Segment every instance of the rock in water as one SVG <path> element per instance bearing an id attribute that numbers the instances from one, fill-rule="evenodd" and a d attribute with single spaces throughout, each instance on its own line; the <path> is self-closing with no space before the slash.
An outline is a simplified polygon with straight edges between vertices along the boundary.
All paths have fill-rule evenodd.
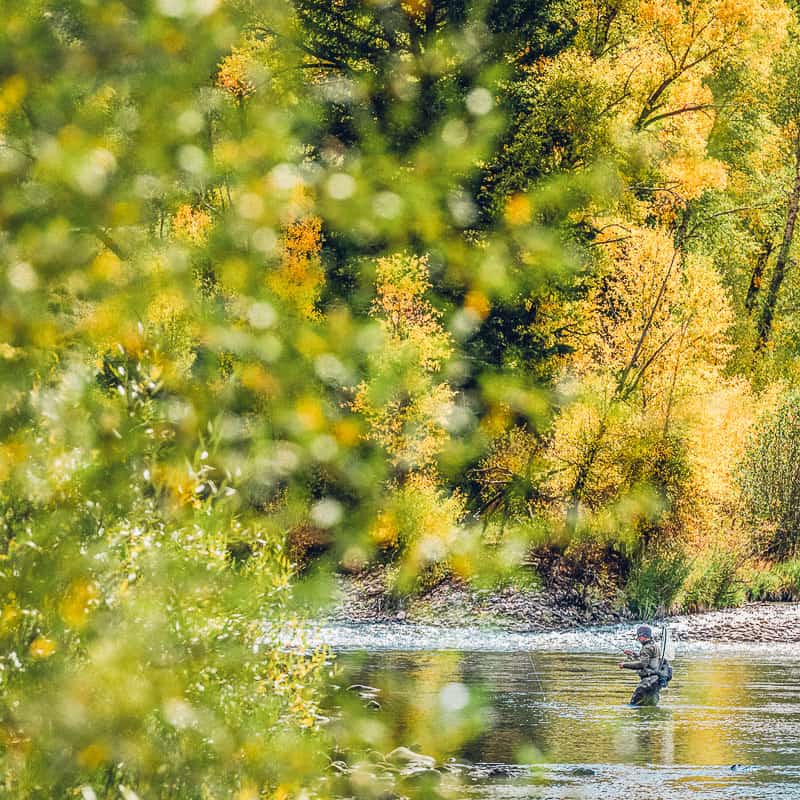
<path id="1" fill-rule="evenodd" d="M 434 783 L 438 784 L 441 780 L 441 773 L 435 769 L 409 767 L 400 772 L 405 781 L 415 783 Z"/>
<path id="2" fill-rule="evenodd" d="M 510 777 L 511 773 L 511 769 L 506 765 L 494 765 L 489 768 L 487 773 L 488 777 Z"/>
<path id="3" fill-rule="evenodd" d="M 347 691 L 356 693 L 364 699 L 371 699 L 377 697 L 380 692 L 378 688 L 362 684 L 352 684 L 347 687 Z"/>
<path id="4" fill-rule="evenodd" d="M 409 748 L 401 746 L 396 748 L 386 755 L 386 761 L 395 764 L 406 766 L 416 766 L 428 769 L 433 769 L 436 763 L 434 758 L 423 754 L 417 753 Z"/>

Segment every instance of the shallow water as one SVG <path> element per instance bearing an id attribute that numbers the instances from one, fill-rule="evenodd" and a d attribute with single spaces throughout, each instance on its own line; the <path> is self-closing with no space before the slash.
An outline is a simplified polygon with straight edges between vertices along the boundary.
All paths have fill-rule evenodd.
<path id="1" fill-rule="evenodd" d="M 390 721 L 404 742 L 425 752 L 442 753 L 455 718 L 452 707 L 480 701 L 483 730 L 465 738 L 453 753 L 464 764 L 462 796 L 500 800 L 523 798 L 724 798 L 800 798 L 800 654 L 770 646 L 729 647 L 698 643 L 680 648 L 675 663 L 675 677 L 657 709 L 633 709 L 625 705 L 637 679 L 633 672 L 617 669 L 616 641 L 630 647 L 628 629 L 604 629 L 595 633 L 531 635 L 399 626 L 360 626 L 322 629 L 318 635 L 337 647 L 347 680 L 381 687 L 379 717 Z"/>

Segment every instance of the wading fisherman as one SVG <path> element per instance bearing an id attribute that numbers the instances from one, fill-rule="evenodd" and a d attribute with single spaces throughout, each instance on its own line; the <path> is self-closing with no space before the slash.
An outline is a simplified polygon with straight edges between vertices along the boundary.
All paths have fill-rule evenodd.
<path id="1" fill-rule="evenodd" d="M 653 640 L 651 626 L 641 625 L 637 628 L 636 637 L 642 646 L 638 655 L 628 649 L 623 652 L 628 656 L 637 660 L 619 663 L 619 668 L 624 669 L 630 669 L 638 671 L 640 680 L 631 697 L 630 704 L 636 706 L 657 705 L 660 697 L 660 676 L 661 656 L 658 645 Z"/>

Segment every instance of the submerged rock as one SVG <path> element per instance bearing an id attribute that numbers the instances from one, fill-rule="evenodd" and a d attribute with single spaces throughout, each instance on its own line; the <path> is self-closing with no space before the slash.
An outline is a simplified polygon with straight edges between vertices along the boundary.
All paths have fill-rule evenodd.
<path id="1" fill-rule="evenodd" d="M 357 693 L 361 699 L 367 701 L 364 706 L 370 710 L 381 710 L 381 703 L 376 699 L 380 693 L 380 689 L 370 686 L 362 684 L 353 684 L 347 687 L 347 691 Z"/>
<path id="2" fill-rule="evenodd" d="M 475 767 L 470 770 L 470 777 L 481 779 L 487 778 L 510 777 L 514 771 L 511 766 L 502 764 L 493 764 L 491 765 L 480 765 Z"/>
<path id="3" fill-rule="evenodd" d="M 404 746 L 399 746 L 386 755 L 386 761 L 395 764 L 402 766 L 414 766 L 420 768 L 433 769 L 436 763 L 434 758 L 423 754 L 418 753 Z"/>
<path id="4" fill-rule="evenodd" d="M 423 782 L 434 783 L 438 784 L 441 780 L 441 774 L 438 770 L 431 768 L 423 768 L 409 767 L 401 772 L 401 776 L 407 781 L 414 783 Z"/>
<path id="5" fill-rule="evenodd" d="M 371 699 L 378 696 L 380 689 L 370 686 L 362 684 L 352 684 L 347 687 L 347 691 L 353 692 L 359 694 L 359 696 L 365 699 Z"/>

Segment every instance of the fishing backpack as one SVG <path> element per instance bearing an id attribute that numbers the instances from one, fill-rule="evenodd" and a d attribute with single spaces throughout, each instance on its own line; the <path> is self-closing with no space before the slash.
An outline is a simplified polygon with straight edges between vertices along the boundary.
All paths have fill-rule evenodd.
<path id="1" fill-rule="evenodd" d="M 662 631 L 662 638 L 660 652 L 661 656 L 657 673 L 659 680 L 660 687 L 665 688 L 671 680 L 673 675 L 673 669 L 668 659 L 675 657 L 675 649 L 671 634 L 669 627 L 665 624 Z"/>

